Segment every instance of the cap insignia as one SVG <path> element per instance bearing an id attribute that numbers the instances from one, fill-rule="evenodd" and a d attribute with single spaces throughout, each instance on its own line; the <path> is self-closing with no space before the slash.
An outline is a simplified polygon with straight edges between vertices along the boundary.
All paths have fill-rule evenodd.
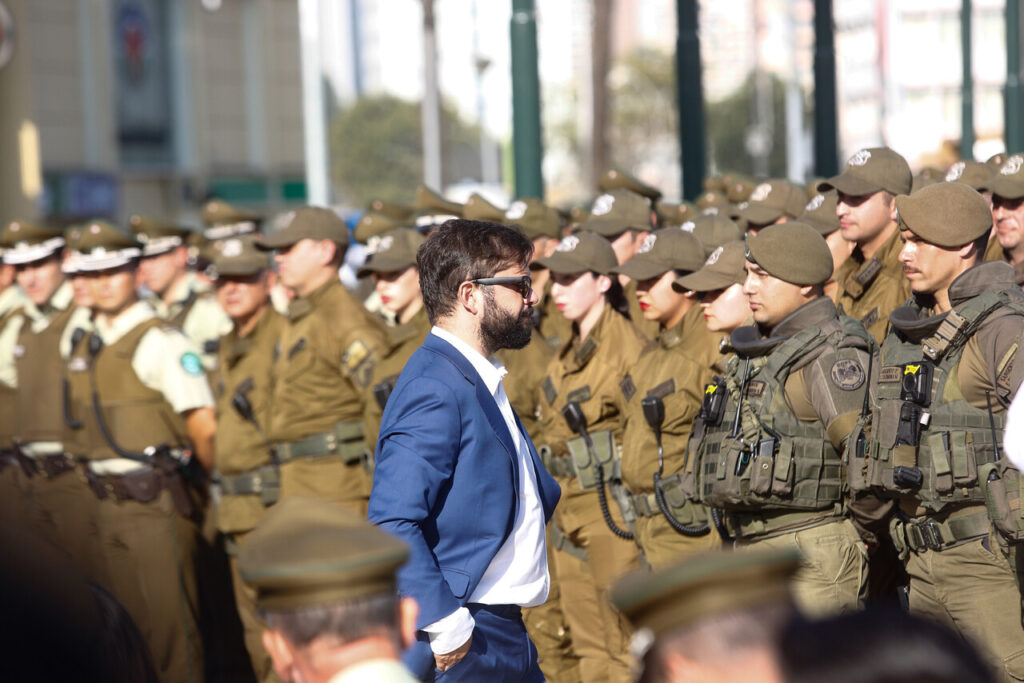
<path id="1" fill-rule="evenodd" d="M 805 211 L 809 212 L 817 209 L 823 204 L 824 200 L 824 195 L 819 193 L 812 198 L 805 206 Z"/>
<path id="2" fill-rule="evenodd" d="M 945 182 L 954 182 L 962 176 L 966 166 L 965 162 L 961 161 L 958 161 L 951 166 L 945 177 Z"/>
<path id="3" fill-rule="evenodd" d="M 595 216 L 600 216 L 608 214 L 612 208 L 615 200 L 614 196 L 607 194 L 603 194 L 595 199 L 590 213 Z"/>
<path id="4" fill-rule="evenodd" d="M 871 157 L 870 151 L 863 149 L 855 153 L 849 160 L 847 164 L 849 166 L 864 166 Z"/>
<path id="5" fill-rule="evenodd" d="M 719 246 L 709 255 L 705 263 L 706 266 L 710 266 L 716 264 L 724 250 L 723 246 Z"/>
<path id="6" fill-rule="evenodd" d="M 237 239 L 228 239 L 223 242 L 220 249 L 222 256 L 230 258 L 240 256 L 243 250 L 243 245 L 241 240 Z"/>
<path id="7" fill-rule="evenodd" d="M 769 195 L 771 193 L 772 187 L 769 183 L 761 183 L 754 189 L 749 198 L 749 201 L 760 202 L 765 200 Z"/>
<path id="8" fill-rule="evenodd" d="M 687 221 L 681 225 L 681 229 L 686 232 L 693 232 L 695 229 L 695 225 L 694 221 Z"/>
<path id="9" fill-rule="evenodd" d="M 641 254 L 650 252 L 653 248 L 657 239 L 657 236 L 653 234 L 649 234 L 644 240 L 641 245 L 637 250 L 637 254 Z"/>
<path id="10" fill-rule="evenodd" d="M 563 237 L 556 249 L 557 252 L 572 252 L 578 247 L 580 240 L 579 236 L 573 235 Z"/>
<path id="11" fill-rule="evenodd" d="M 1019 154 L 1015 154 L 1008 159 L 1000 170 L 1000 175 L 1013 175 L 1019 172 L 1024 162 L 1024 156 Z"/>
<path id="12" fill-rule="evenodd" d="M 516 220 L 523 217 L 526 213 L 527 207 L 526 203 L 520 200 L 517 200 L 511 204 L 506 212 L 506 218 L 510 220 Z"/>

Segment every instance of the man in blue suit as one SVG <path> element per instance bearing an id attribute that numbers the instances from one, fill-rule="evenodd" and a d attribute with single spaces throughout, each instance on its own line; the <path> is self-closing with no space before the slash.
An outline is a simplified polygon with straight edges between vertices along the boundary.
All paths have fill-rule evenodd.
<path id="1" fill-rule="evenodd" d="M 398 574 L 399 591 L 419 602 L 417 642 L 404 658 L 412 671 L 427 682 L 443 676 L 445 681 L 543 681 L 534 647 L 523 626 L 520 609 L 545 602 L 549 585 L 544 530 L 561 493 L 557 483 L 547 474 L 529 437 L 510 405 L 501 382 L 506 369 L 492 357 L 499 348 L 523 348 L 531 338 L 533 306 L 537 301 L 528 273 L 532 243 L 518 231 L 493 223 L 455 219 L 446 222 L 418 251 L 417 262 L 425 308 L 434 328 L 406 365 L 386 405 L 376 452 L 376 468 L 368 518 L 406 542 L 411 548 L 410 560 Z"/>

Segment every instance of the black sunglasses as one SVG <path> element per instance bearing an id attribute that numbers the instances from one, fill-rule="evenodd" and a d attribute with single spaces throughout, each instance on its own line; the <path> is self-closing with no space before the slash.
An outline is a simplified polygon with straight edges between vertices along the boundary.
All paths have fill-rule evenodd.
<path id="1" fill-rule="evenodd" d="M 519 292 L 524 300 L 528 299 L 532 290 L 532 277 L 528 275 L 523 276 L 491 277 L 468 280 L 470 283 L 482 285 L 505 285 L 514 286 Z"/>

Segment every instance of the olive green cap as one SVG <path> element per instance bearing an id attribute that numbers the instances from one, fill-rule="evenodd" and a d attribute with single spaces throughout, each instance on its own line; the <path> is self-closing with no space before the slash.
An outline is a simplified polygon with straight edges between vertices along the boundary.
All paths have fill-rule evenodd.
<path id="1" fill-rule="evenodd" d="M 771 179 L 756 186 L 751 193 L 745 206 L 740 206 L 739 215 L 750 223 L 757 225 L 766 225 L 774 222 L 783 217 L 794 218 L 801 214 L 806 203 L 803 189 L 784 179 Z"/>
<path id="2" fill-rule="evenodd" d="M 210 254 L 216 276 L 249 276 L 258 274 L 262 271 L 270 269 L 271 265 L 269 254 L 265 251 L 257 248 L 256 243 L 258 238 L 254 235 L 245 235 L 226 239 L 221 242 L 218 249 Z"/>
<path id="3" fill-rule="evenodd" d="M 399 228 L 373 238 L 368 242 L 369 259 L 358 272 L 358 277 L 365 277 L 374 272 L 392 272 L 416 265 L 416 252 L 426 239 L 421 233 L 409 228 Z"/>
<path id="4" fill-rule="evenodd" d="M 598 188 L 603 192 L 609 192 L 622 189 L 630 191 L 646 198 L 651 202 L 655 202 L 661 199 L 663 193 L 656 188 L 639 180 L 634 176 L 618 168 L 612 168 L 605 172 L 598 181 Z"/>
<path id="5" fill-rule="evenodd" d="M 639 248 L 636 255 L 629 261 L 611 270 L 615 274 L 621 274 L 635 280 L 645 280 L 659 276 L 670 270 L 694 271 L 700 268 L 704 261 L 704 250 L 699 239 L 689 232 L 677 227 L 670 227 L 657 230 L 649 234 Z"/>
<path id="6" fill-rule="evenodd" d="M 986 163 L 970 160 L 955 162 L 949 169 L 943 179 L 948 182 L 959 182 L 967 185 L 979 191 L 998 174 L 998 169 Z"/>
<path id="7" fill-rule="evenodd" d="M 463 206 L 456 202 L 449 201 L 437 192 L 421 184 L 417 190 L 414 202 L 414 221 L 417 228 L 424 230 L 440 225 L 450 219 L 463 217 Z"/>
<path id="8" fill-rule="evenodd" d="M 353 237 L 356 242 L 366 245 L 370 239 L 400 227 L 407 227 L 411 225 L 414 219 L 396 219 L 385 214 L 365 213 L 360 218 L 353 231 Z"/>
<path id="9" fill-rule="evenodd" d="M 866 196 L 882 190 L 895 194 L 909 194 L 912 186 L 912 172 L 906 160 L 895 151 L 887 147 L 860 149 L 848 161 L 842 173 L 818 184 L 818 191 L 824 191 L 833 188 L 849 196 Z"/>
<path id="10" fill-rule="evenodd" d="M 774 550 L 721 550 L 698 554 L 658 572 L 638 571 L 625 576 L 614 585 L 610 594 L 611 601 L 637 630 L 648 629 L 657 637 L 716 615 L 778 603 L 792 603 L 790 583 L 800 564 L 799 552 L 790 549 Z"/>
<path id="11" fill-rule="evenodd" d="M 1004 152 L 1000 152 L 991 156 L 990 158 L 986 160 L 986 163 L 993 166 L 997 169 L 1001 168 L 1008 158 L 1008 154 Z"/>
<path id="12" fill-rule="evenodd" d="M 706 191 L 714 192 L 722 194 L 726 191 L 726 187 L 725 179 L 720 175 L 711 176 L 705 177 L 702 183 L 702 187 Z"/>
<path id="13" fill-rule="evenodd" d="M 1005 161 L 994 178 L 984 185 L 983 189 L 990 191 L 995 195 L 1008 199 L 1016 199 L 1024 197 L 1024 155 L 1014 154 Z"/>
<path id="14" fill-rule="evenodd" d="M 186 244 L 186 240 L 193 231 L 188 227 L 161 222 L 146 216 L 136 214 L 131 216 L 129 220 L 129 227 L 143 245 L 143 256 L 154 256 L 167 253 L 178 247 Z"/>
<path id="15" fill-rule="evenodd" d="M 206 227 L 203 232 L 204 236 L 210 240 L 218 240 L 233 236 L 257 232 L 263 219 L 259 214 L 241 210 L 220 199 L 211 199 L 203 207 L 201 215 L 202 224 Z"/>
<path id="16" fill-rule="evenodd" d="M 992 215 L 987 200 L 966 184 L 942 182 L 925 188 L 911 195 L 897 196 L 896 203 L 900 230 L 908 230 L 926 242 L 943 247 L 960 247 L 990 232 L 992 225 Z"/>
<path id="17" fill-rule="evenodd" d="M 142 253 L 142 245 L 134 236 L 103 220 L 92 220 L 83 225 L 81 235 L 78 240 L 76 248 L 76 267 L 78 271 L 91 272 L 106 270 L 121 267 L 140 257 Z"/>
<path id="18" fill-rule="evenodd" d="M 504 223 L 511 226 L 518 225 L 523 231 L 526 236 L 532 240 L 544 237 L 558 239 L 562 226 L 562 219 L 560 213 L 555 209 L 534 198 L 526 198 L 514 201 L 505 213 Z"/>
<path id="19" fill-rule="evenodd" d="M 682 225 L 683 230 L 690 231 L 699 239 L 705 250 L 705 259 L 718 247 L 733 241 L 742 240 L 744 231 L 739 224 L 726 216 L 717 213 L 702 215 Z"/>
<path id="20" fill-rule="evenodd" d="M 505 211 L 490 202 L 484 197 L 478 193 L 472 193 L 463 206 L 463 217 L 467 219 L 494 222 L 503 222 L 505 215 Z"/>
<path id="21" fill-rule="evenodd" d="M 695 206 L 688 202 L 676 203 L 660 201 L 656 203 L 655 210 L 659 218 L 661 225 L 666 227 L 673 226 L 681 226 L 687 222 L 692 220 L 698 215 Z"/>
<path id="22" fill-rule="evenodd" d="M 411 217 L 414 212 L 413 207 L 380 199 L 374 199 L 368 205 L 366 211 L 368 213 L 380 214 L 396 221 L 405 221 Z"/>
<path id="23" fill-rule="evenodd" d="M 673 289 L 680 291 L 686 291 L 690 290 L 699 292 L 712 291 L 726 288 L 734 284 L 743 284 L 746 278 L 746 243 L 742 240 L 735 240 L 714 249 L 699 270 L 676 279 L 673 283 Z"/>
<path id="24" fill-rule="evenodd" d="M 713 207 L 721 206 L 729 203 L 725 195 L 717 191 L 709 190 L 699 195 L 695 201 L 696 208 L 702 211 L 708 208 Z"/>
<path id="25" fill-rule="evenodd" d="M 321 240 L 329 240 L 339 244 L 347 245 L 349 240 L 347 226 L 335 212 L 327 208 L 310 206 L 298 209 L 290 217 L 283 228 L 267 236 L 260 238 L 256 243 L 258 248 L 266 250 L 278 249 L 291 246 L 304 239 Z"/>
<path id="26" fill-rule="evenodd" d="M 753 236 L 747 235 L 746 259 L 756 264 L 774 277 L 796 285 L 815 285 L 825 283 L 833 272 L 833 261 L 830 249 L 822 236 L 812 226 L 796 221 L 791 221 L 766 227 Z"/>
<path id="27" fill-rule="evenodd" d="M 589 217 L 581 223 L 580 230 L 596 233 L 609 238 L 617 236 L 630 229 L 644 231 L 651 230 L 651 206 L 648 200 L 642 196 L 628 190 L 614 190 L 596 197 L 591 207 Z"/>
<path id="28" fill-rule="evenodd" d="M 837 212 L 838 194 L 837 190 L 829 190 L 823 193 L 818 193 L 806 204 L 803 212 L 797 220 L 809 225 L 818 231 L 822 236 L 826 236 L 838 230 L 840 226 Z"/>
<path id="29" fill-rule="evenodd" d="M 59 252 L 65 245 L 64 233 L 60 230 L 20 220 L 16 220 L 7 224 L 0 235 L 0 245 L 3 263 L 11 265 L 21 265 L 43 260 Z"/>
<path id="30" fill-rule="evenodd" d="M 551 256 L 539 259 L 530 264 L 531 269 L 549 268 L 553 273 L 572 274 L 592 271 L 602 274 L 609 274 L 619 264 L 609 241 L 597 233 L 584 231 L 580 231 L 561 240 Z"/>
<path id="31" fill-rule="evenodd" d="M 396 593 L 396 571 L 408 559 L 409 551 L 403 542 L 369 523 L 361 516 L 333 502 L 296 496 L 286 498 L 268 509 L 261 521 L 240 546 L 238 558 L 241 576 L 256 592 L 256 602 L 260 608 L 275 611 L 286 611 Z"/>
<path id="32" fill-rule="evenodd" d="M 730 182 L 726 189 L 726 197 L 729 202 L 736 204 L 749 200 L 750 196 L 756 187 L 756 183 L 750 179 L 741 177 L 734 177 Z"/>
<path id="33" fill-rule="evenodd" d="M 805 187 L 805 194 L 808 201 L 812 200 L 816 195 L 820 193 L 817 186 L 826 179 L 818 177 L 811 180 Z"/>

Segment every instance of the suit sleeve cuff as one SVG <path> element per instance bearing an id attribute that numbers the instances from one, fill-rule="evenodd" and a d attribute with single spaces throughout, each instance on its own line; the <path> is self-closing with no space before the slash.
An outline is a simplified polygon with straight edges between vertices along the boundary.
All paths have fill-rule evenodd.
<path id="1" fill-rule="evenodd" d="M 475 621 L 466 607 L 460 607 L 453 613 L 421 629 L 428 635 L 432 652 L 436 654 L 447 654 L 457 649 L 468 641 L 475 626 Z"/>

